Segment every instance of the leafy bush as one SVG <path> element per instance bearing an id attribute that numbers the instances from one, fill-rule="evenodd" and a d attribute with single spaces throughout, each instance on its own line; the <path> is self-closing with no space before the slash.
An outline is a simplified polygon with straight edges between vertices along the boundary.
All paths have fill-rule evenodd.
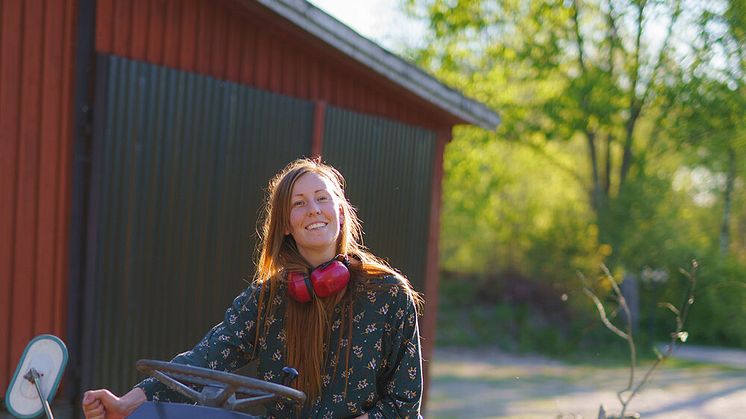
<path id="1" fill-rule="evenodd" d="M 589 300 L 578 290 L 569 290 L 543 280 L 532 279 L 513 270 L 509 270 L 493 275 L 483 275 L 443 272 L 440 290 L 437 339 L 438 346 L 471 346 L 494 345 L 513 352 L 539 352 L 568 359 L 604 361 L 609 360 L 622 361 L 628 356 L 626 347 L 602 325 Z M 700 262 L 694 303 L 685 328 L 691 342 L 699 344 L 742 347 L 746 347 L 746 323 L 735 319 L 746 319 L 746 267 L 733 258 L 721 258 L 716 253 L 702 257 L 706 262 Z M 675 317 L 668 311 L 657 306 L 663 301 L 680 306 L 687 292 L 688 282 L 682 274 L 674 273 L 653 293 L 649 283 L 640 281 L 641 311 L 635 340 L 640 359 L 655 359 L 653 347 L 657 342 L 666 341 L 675 326 Z M 615 309 L 613 299 L 606 299 L 607 312 L 613 313 Z M 621 319 L 615 319 L 616 324 L 622 324 Z M 599 294 L 604 295 L 605 290 L 599 289 Z"/>
<path id="2" fill-rule="evenodd" d="M 699 275 L 699 284 L 697 295 L 697 301 L 692 310 L 689 322 L 689 334 L 693 342 L 710 345 L 741 347 L 746 347 L 746 294 L 746 267 L 732 258 L 721 258 L 713 257 L 711 265 L 702 264 L 702 268 Z"/>

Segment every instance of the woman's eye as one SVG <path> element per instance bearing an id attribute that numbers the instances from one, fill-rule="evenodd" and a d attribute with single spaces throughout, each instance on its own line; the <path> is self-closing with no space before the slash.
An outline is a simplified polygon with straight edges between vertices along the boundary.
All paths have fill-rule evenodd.
<path id="1" fill-rule="evenodd" d="M 322 196 L 317 199 L 320 201 L 324 201 L 328 200 L 328 197 L 326 196 Z"/>
<path id="2" fill-rule="evenodd" d="M 293 208 L 294 207 L 298 207 L 304 204 L 304 202 L 302 201 L 296 201 L 292 203 Z"/>

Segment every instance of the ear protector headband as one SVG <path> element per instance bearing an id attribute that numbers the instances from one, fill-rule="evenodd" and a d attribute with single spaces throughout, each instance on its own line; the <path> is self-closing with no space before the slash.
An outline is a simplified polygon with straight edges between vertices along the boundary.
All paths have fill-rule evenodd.
<path id="1" fill-rule="evenodd" d="M 349 258 L 345 255 L 339 255 L 331 260 L 313 269 L 310 274 L 303 272 L 289 272 L 287 279 L 288 291 L 291 297 L 295 300 L 302 303 L 310 302 L 314 296 L 324 298 L 335 294 L 345 289 L 349 281 L 350 276 L 349 267 Z"/>

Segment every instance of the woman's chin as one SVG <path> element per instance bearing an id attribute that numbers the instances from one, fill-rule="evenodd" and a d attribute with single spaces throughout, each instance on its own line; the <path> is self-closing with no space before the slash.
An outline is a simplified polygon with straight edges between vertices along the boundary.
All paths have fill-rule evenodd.
<path id="1" fill-rule="evenodd" d="M 304 253 L 317 255 L 322 254 L 331 254 L 333 258 L 336 251 L 337 244 L 335 239 L 331 238 L 315 238 L 311 240 L 306 240 L 302 243 L 297 243 L 298 248 L 303 255 Z"/>

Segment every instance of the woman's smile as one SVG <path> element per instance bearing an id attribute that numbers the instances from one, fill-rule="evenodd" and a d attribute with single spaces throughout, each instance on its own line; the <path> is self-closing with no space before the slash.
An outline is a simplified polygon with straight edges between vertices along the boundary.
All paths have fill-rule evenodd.
<path id="1" fill-rule="evenodd" d="M 306 227 L 307 230 L 318 230 L 327 226 L 327 223 L 323 222 L 314 222 Z"/>

